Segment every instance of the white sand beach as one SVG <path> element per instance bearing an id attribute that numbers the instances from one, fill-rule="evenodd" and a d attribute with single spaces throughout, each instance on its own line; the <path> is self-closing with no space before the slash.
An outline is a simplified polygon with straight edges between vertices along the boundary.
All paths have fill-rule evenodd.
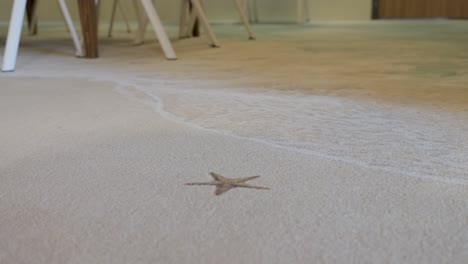
<path id="1" fill-rule="evenodd" d="M 0 263 L 466 263 L 468 256 L 468 66 L 467 34 L 467 21 L 433 21 L 430 27 L 419 22 L 390 23 L 322 24 L 295 27 L 271 25 L 255 26 L 259 36 L 255 42 L 245 40 L 241 27 L 234 25 L 215 25 L 224 44 L 219 50 L 208 47 L 204 38 L 175 42 L 180 60 L 173 62 L 165 61 L 157 44 L 152 42 L 132 48 L 130 36 L 120 33 L 115 41 L 104 41 L 99 60 L 81 60 L 72 57 L 72 46 L 65 33 L 52 27 L 36 38 L 26 37 L 22 46 L 17 71 L 0 77 Z M 210 171 L 229 177 L 262 176 L 248 183 L 271 188 L 267 190 L 235 188 L 217 197 L 213 186 L 186 186 L 185 183 L 211 181 Z"/>

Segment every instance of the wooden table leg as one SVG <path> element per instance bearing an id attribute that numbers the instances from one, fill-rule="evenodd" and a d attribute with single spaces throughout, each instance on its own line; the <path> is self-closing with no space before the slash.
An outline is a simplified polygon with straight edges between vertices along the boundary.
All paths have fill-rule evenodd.
<path id="1" fill-rule="evenodd" d="M 36 0 L 28 0 L 27 3 L 26 9 L 28 25 L 28 28 L 31 35 L 36 35 L 37 33 L 37 23 L 34 23 L 37 21 L 33 21 L 34 14 L 37 2 Z"/>
<path id="2" fill-rule="evenodd" d="M 98 31 L 97 12 L 96 7 L 95 0 L 77 0 L 78 4 L 82 29 L 84 49 L 85 49 L 84 53 L 84 57 L 89 58 L 98 58 Z"/>
<path id="3" fill-rule="evenodd" d="M 191 32 L 193 37 L 199 37 L 200 35 L 200 27 L 198 17 L 195 21 L 195 23 L 194 27 Z M 190 13 L 194 12 L 193 10 L 193 6 L 191 1 L 189 1 L 189 11 Z"/>

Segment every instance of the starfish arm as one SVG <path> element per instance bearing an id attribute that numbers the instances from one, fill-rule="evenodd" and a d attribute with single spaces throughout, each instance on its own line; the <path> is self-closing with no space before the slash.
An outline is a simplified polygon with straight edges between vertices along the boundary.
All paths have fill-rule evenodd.
<path id="1" fill-rule="evenodd" d="M 186 183 L 183 185 L 217 185 L 220 183 L 214 182 L 202 182 L 198 183 Z"/>
<path id="2" fill-rule="evenodd" d="M 244 182 L 254 179 L 261 177 L 259 176 L 250 176 L 252 177 L 247 177 L 235 179 L 235 180 L 240 182 Z"/>
<path id="3" fill-rule="evenodd" d="M 242 183 L 237 183 L 236 182 L 235 187 L 248 188 L 259 189 L 266 190 L 270 190 L 270 188 L 259 186 L 249 184 L 245 183 L 240 182 Z"/>
<path id="4" fill-rule="evenodd" d="M 209 174 L 217 181 L 226 181 L 229 179 L 222 176 L 219 174 L 212 172 Z"/>
<path id="5" fill-rule="evenodd" d="M 216 187 L 215 194 L 216 195 L 218 196 L 228 191 L 233 188 L 235 187 L 231 185 L 219 185 Z"/>

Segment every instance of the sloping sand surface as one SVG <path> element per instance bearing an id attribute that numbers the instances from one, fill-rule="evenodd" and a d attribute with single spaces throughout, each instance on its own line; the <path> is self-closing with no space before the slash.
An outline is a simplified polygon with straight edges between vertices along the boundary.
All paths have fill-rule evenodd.
<path id="1" fill-rule="evenodd" d="M 368 170 L 342 163 L 321 159 L 197 130 L 161 119 L 148 107 L 121 97 L 106 83 L 67 80 L 21 79 L 9 78 L 3 82 L 1 102 L 2 129 L 1 134 L 2 155 L 0 159 L 1 169 L 0 236 L 1 260 L 6 263 L 57 263 L 70 262 L 93 263 L 164 262 L 170 263 L 191 262 L 205 263 L 228 262 L 308 262 L 313 261 L 336 262 L 379 262 L 384 258 L 390 262 L 441 262 L 462 263 L 466 256 L 466 209 L 468 197 L 465 185 L 444 184 Z M 219 197 L 213 197 L 214 187 L 184 186 L 186 182 L 210 180 L 209 171 L 216 171 L 231 177 L 263 175 L 254 183 L 270 187 L 270 191 L 235 189 Z"/>
<path id="2" fill-rule="evenodd" d="M 247 42 L 239 26 L 215 26 L 224 44 L 221 49 L 210 49 L 203 39 L 176 41 L 175 46 L 181 59 L 176 62 L 165 62 L 156 43 L 132 48 L 129 36 L 103 41 L 100 60 L 79 60 L 72 57 L 71 44 L 64 33 L 53 28 L 36 38 L 24 38 L 16 73 L 0 75 L 0 263 L 465 263 L 468 258 L 468 176 L 466 172 L 467 138 L 463 132 L 468 125 L 466 77 L 466 45 L 462 48 L 466 23 L 441 21 L 425 26 L 419 23 L 358 25 L 258 26 L 259 41 Z M 216 197 L 214 186 L 185 186 L 185 182 L 211 182 L 210 171 L 229 177 L 262 176 L 248 183 L 271 188 L 266 190 L 236 188 Z M 417 43 L 427 43 L 423 50 Z"/>

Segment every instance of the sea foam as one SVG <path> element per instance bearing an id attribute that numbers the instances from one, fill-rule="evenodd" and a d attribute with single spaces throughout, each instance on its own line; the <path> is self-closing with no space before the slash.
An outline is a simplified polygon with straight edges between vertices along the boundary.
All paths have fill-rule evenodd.
<path id="1" fill-rule="evenodd" d="M 354 164 L 370 168 L 416 177 L 457 184 L 468 184 L 468 112 L 452 112 L 426 108 L 419 106 L 407 106 L 338 96 L 318 95 L 296 92 L 285 92 L 273 90 L 260 90 L 216 88 L 214 84 L 206 83 L 205 88 L 193 87 L 193 82 L 181 80 L 167 85 L 140 84 L 135 87 L 154 99 L 157 111 L 167 118 L 196 128 L 263 143 L 289 150 Z"/>

